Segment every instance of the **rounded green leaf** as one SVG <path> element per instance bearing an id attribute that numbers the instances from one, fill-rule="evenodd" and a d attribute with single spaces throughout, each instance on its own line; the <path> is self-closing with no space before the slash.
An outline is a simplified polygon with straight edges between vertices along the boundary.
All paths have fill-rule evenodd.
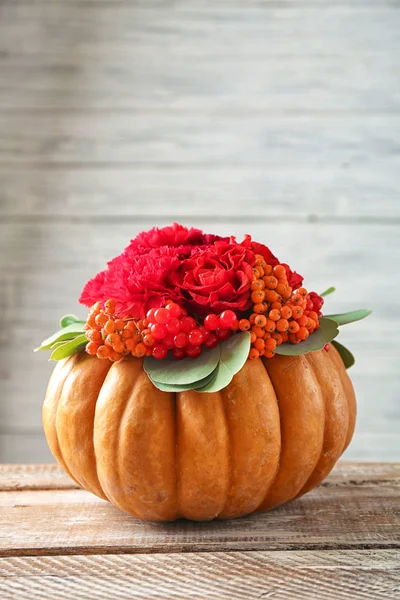
<path id="1" fill-rule="evenodd" d="M 60 360 L 78 352 L 85 347 L 88 341 L 85 335 L 80 335 L 71 340 L 66 342 L 62 345 L 56 348 L 50 356 L 50 360 Z"/>
<path id="2" fill-rule="evenodd" d="M 215 370 L 220 357 L 220 344 L 214 348 L 205 350 L 197 358 L 193 359 L 188 357 L 181 360 L 177 360 L 173 358 L 169 358 L 162 360 L 158 360 L 151 357 L 146 357 L 144 361 L 144 369 L 150 378 L 155 381 L 169 385 L 185 385 L 194 383 L 203 379 Z"/>
<path id="3" fill-rule="evenodd" d="M 169 392 L 180 392 L 187 391 L 192 389 L 194 390 L 205 385 L 210 382 L 213 378 L 215 373 L 215 370 L 203 379 L 199 381 L 189 384 L 178 385 L 176 384 L 167 384 L 155 381 L 149 375 L 149 378 L 153 385 L 162 391 Z"/>
<path id="4" fill-rule="evenodd" d="M 332 319 L 336 321 L 339 326 L 358 321 L 363 319 L 370 315 L 372 311 L 367 309 L 361 309 L 357 310 L 338 314 L 326 315 L 326 318 Z"/>
<path id="5" fill-rule="evenodd" d="M 231 381 L 234 375 L 239 372 L 247 360 L 250 348 L 250 334 L 247 332 L 243 332 L 234 335 L 220 344 L 221 348 L 221 357 L 214 375 L 209 383 L 195 390 L 199 392 L 206 392 L 210 393 L 219 391 L 227 386 Z"/>
<path id="6" fill-rule="evenodd" d="M 344 346 L 335 340 L 333 340 L 332 343 L 336 349 L 339 353 L 342 359 L 346 369 L 350 368 L 355 362 L 355 359 L 352 353 Z"/>
<path id="7" fill-rule="evenodd" d="M 43 341 L 39 347 L 34 350 L 35 352 L 38 351 L 50 349 L 53 344 L 60 341 L 73 339 L 79 335 L 82 335 L 84 332 L 84 322 L 78 323 L 77 322 L 64 327 L 58 331 L 48 338 Z"/>
<path id="8" fill-rule="evenodd" d="M 285 343 L 277 346 L 275 352 L 276 354 L 294 356 L 305 354 L 309 352 L 320 350 L 328 343 L 332 341 L 339 333 L 338 324 L 335 320 L 323 316 L 320 320 L 320 328 L 315 331 L 305 340 L 298 344 Z"/>
<path id="9" fill-rule="evenodd" d="M 85 321 L 80 320 L 76 315 L 70 314 L 68 314 L 63 316 L 60 320 L 60 325 L 63 329 L 64 328 L 75 323 L 85 324 Z"/>

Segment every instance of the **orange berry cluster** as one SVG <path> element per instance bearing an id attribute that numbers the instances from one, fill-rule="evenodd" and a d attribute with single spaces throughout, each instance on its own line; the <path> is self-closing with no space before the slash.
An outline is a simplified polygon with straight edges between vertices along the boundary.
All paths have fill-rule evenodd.
<path id="1" fill-rule="evenodd" d="M 288 284 L 286 269 L 281 263 L 273 267 L 267 263 L 261 255 L 256 255 L 256 263 L 253 270 L 251 289 L 251 299 L 253 303 L 253 312 L 248 319 L 240 319 L 239 324 L 239 330 L 249 330 L 251 334 L 251 346 L 248 359 L 256 359 L 262 356 L 272 359 L 276 347 L 286 342 L 297 344 L 306 339 L 315 329 L 319 328 L 319 321 L 317 312 L 307 309 L 309 294 L 305 288 L 294 290 Z"/>
<path id="2" fill-rule="evenodd" d="M 115 315 L 115 302 L 111 299 L 106 302 L 103 310 L 99 301 L 91 308 L 85 325 L 86 335 L 89 341 L 86 347 L 86 352 L 91 355 L 95 355 L 100 359 L 108 359 L 114 362 L 119 361 L 122 357 L 130 354 L 139 358 L 151 353 L 144 342 L 141 330 L 144 326 L 141 320 L 137 323 L 131 319 L 122 319 Z"/>

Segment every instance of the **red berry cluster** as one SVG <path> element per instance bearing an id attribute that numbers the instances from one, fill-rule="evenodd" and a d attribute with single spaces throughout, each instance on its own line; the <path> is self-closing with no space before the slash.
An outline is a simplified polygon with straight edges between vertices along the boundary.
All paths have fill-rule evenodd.
<path id="1" fill-rule="evenodd" d="M 162 308 L 149 310 L 144 320 L 137 322 L 145 344 L 150 347 L 152 356 L 157 359 L 164 359 L 167 355 L 169 349 L 177 360 L 187 357 L 195 358 L 201 354 L 203 347 L 210 348 L 215 347 L 220 340 L 228 339 L 238 322 L 235 312 L 228 310 L 219 315 L 211 314 L 206 317 L 203 325 L 197 323 L 195 319 L 187 314 L 186 309 L 171 301 L 167 301 L 166 306 Z"/>
<path id="2" fill-rule="evenodd" d="M 88 353 L 102 359 L 119 360 L 124 356 L 131 355 L 138 358 L 151 355 L 155 358 L 160 360 L 165 359 L 170 349 L 175 359 L 182 359 L 187 356 L 194 359 L 201 354 L 203 347 L 208 348 L 215 347 L 219 341 L 227 339 L 233 332 L 239 328 L 239 323 L 235 313 L 228 309 L 219 315 L 209 314 L 205 319 L 203 324 L 198 324 L 194 318 L 189 316 L 186 309 L 171 301 L 167 301 L 166 306 L 158 309 L 150 309 L 147 313 L 145 319 L 137 321 L 128 317 L 121 319 L 115 313 L 115 302 L 109 298 L 102 309 L 100 303 L 96 303 L 90 310 L 86 324 L 86 335 L 89 341 L 85 348 Z"/>

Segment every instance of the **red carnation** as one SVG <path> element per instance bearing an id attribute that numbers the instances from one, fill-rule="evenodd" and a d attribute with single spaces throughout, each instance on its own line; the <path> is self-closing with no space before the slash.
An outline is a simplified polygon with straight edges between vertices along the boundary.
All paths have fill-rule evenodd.
<path id="1" fill-rule="evenodd" d="M 189 258 L 183 261 L 179 269 L 171 274 L 171 282 L 174 287 L 178 288 L 191 306 L 195 314 L 202 316 L 210 312 L 218 313 L 227 309 L 238 311 L 244 311 L 250 308 L 251 304 L 250 295 L 250 289 L 252 277 L 252 267 L 255 262 L 255 255 L 251 250 L 235 243 L 228 243 L 224 241 L 217 241 L 214 245 L 204 250 L 195 251 Z"/>
<path id="2" fill-rule="evenodd" d="M 147 253 L 149 249 L 158 248 L 164 246 L 177 249 L 177 254 L 184 255 L 189 255 L 193 249 L 213 244 L 216 240 L 229 240 L 212 234 L 205 234 L 199 229 L 186 227 L 175 222 L 173 225 L 161 228 L 155 227 L 148 231 L 139 233 L 131 242 L 126 250 L 130 250 L 137 254 L 142 254 Z"/>

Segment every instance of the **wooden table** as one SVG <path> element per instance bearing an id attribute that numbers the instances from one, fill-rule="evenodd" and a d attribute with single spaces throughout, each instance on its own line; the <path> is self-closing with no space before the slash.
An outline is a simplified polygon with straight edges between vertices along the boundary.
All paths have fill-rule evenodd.
<path id="1" fill-rule="evenodd" d="M 322 485 L 300 500 L 266 514 L 223 522 L 196 523 L 187 521 L 164 524 L 145 523 L 126 515 L 107 503 L 80 489 L 54 465 L 0 465 L 0 600 L 21 599 L 143 599 L 292 599 L 377 599 L 393 600 L 400 597 L 400 463 L 350 463 L 342 462 Z"/>

